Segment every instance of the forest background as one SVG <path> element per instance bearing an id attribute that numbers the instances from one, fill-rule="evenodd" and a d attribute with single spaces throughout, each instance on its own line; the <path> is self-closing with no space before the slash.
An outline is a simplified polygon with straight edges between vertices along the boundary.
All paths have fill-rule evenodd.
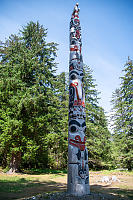
<path id="1" fill-rule="evenodd" d="M 55 61 L 58 45 L 52 41 L 49 43 L 46 41 L 47 31 L 40 23 L 31 21 L 20 30 L 18 34 L 11 35 L 6 41 L 1 42 L 0 51 L 0 139 L 0 162 L 2 166 L 11 172 L 16 172 L 24 169 L 39 168 L 62 169 L 67 168 L 67 151 L 68 143 L 67 139 L 68 131 L 68 108 L 69 96 L 68 75 L 65 71 L 57 75 L 57 65 Z M 104 110 L 99 104 L 99 92 L 96 88 L 96 84 L 90 67 L 84 64 L 84 87 L 86 95 L 86 135 L 87 139 L 86 144 L 88 149 L 89 167 L 93 169 L 101 169 L 126 168 L 131 171 L 133 167 L 133 117 L 133 62 L 128 58 L 126 63 L 123 68 L 124 75 L 121 78 L 121 86 L 114 91 L 112 99 L 113 108 L 112 112 L 113 130 L 112 134 L 108 129 L 108 125 Z"/>

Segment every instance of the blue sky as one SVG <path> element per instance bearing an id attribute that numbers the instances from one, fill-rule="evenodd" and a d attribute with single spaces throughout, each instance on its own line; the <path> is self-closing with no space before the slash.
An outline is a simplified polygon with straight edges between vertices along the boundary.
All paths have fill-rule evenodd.
<path id="1" fill-rule="evenodd" d="M 104 108 L 106 112 L 110 111 L 111 106 L 110 102 L 113 91 L 118 87 L 119 87 L 120 81 L 119 77 L 122 76 L 122 69 L 129 55 L 132 60 L 133 58 L 133 0 L 80 0 L 78 1 L 72 0 L 5 0 L 0 0 L 0 40 L 4 41 L 10 34 L 15 33 L 30 21 L 39 21 L 46 28 L 48 28 L 48 34 L 47 41 L 53 41 L 59 44 L 58 56 L 57 60 L 58 64 L 58 72 L 64 71 L 68 72 L 69 58 L 69 26 L 71 14 L 74 6 L 76 2 L 79 2 L 80 12 L 80 17 L 82 32 L 82 42 L 83 44 L 82 51 L 84 63 L 90 66 L 93 71 L 93 76 L 96 80 L 97 85 L 97 89 L 101 92 L 100 97 L 101 97 L 100 104 Z"/>

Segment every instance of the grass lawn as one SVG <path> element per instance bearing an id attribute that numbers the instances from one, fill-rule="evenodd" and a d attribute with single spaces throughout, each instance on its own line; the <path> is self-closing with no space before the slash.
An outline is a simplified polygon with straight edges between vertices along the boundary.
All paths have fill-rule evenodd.
<path id="1" fill-rule="evenodd" d="M 39 194 L 45 193 L 58 192 L 65 191 L 67 187 L 67 173 L 64 171 L 44 171 L 46 172 L 42 171 L 34 170 L 36 171 L 30 171 L 30 173 L 9 175 L 1 172 L 0 175 L 0 200 L 6 200 L 21 199 Z M 112 194 L 111 195 L 113 200 L 113 196 L 122 197 L 125 199 L 133 199 L 133 173 L 128 172 L 112 171 L 96 171 L 98 172 L 91 171 L 90 174 L 90 180 L 91 192 L 96 193 Z M 110 183 L 106 184 L 106 183 L 99 182 L 103 176 L 107 176 L 111 177 L 113 175 L 117 176 L 120 181 L 121 182 Z"/>

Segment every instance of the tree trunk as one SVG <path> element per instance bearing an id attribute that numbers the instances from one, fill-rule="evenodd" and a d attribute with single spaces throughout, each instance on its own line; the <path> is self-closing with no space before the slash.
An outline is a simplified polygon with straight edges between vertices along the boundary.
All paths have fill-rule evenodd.
<path id="1" fill-rule="evenodd" d="M 7 164 L 7 153 L 8 152 L 4 151 L 2 162 L 2 167 L 5 168 L 6 168 Z"/>
<path id="2" fill-rule="evenodd" d="M 129 171 L 133 170 L 132 169 L 132 161 L 129 160 L 127 163 L 128 172 Z"/>
<path id="3" fill-rule="evenodd" d="M 9 167 L 10 168 L 8 172 L 6 173 L 11 174 L 20 172 L 20 168 L 21 158 L 21 152 L 13 152 L 12 155 Z"/>

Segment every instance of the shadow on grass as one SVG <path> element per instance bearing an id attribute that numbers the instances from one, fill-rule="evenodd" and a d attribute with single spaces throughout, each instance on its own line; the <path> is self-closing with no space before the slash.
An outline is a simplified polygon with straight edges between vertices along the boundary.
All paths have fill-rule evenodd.
<path id="1" fill-rule="evenodd" d="M 105 195 L 107 199 L 115 199 L 132 200 L 133 198 L 133 190 L 118 188 L 113 187 L 115 188 L 113 188 L 108 186 L 98 185 L 91 185 L 91 187 L 90 188 L 92 193 L 100 193 Z"/>
<path id="2" fill-rule="evenodd" d="M 17 199 L 26 198 L 39 194 L 46 192 L 57 192 L 64 191 L 66 187 L 65 188 L 65 184 L 59 183 L 57 183 L 53 181 L 45 181 L 41 182 L 37 180 L 26 180 L 25 178 L 21 178 L 18 180 L 13 181 L 4 180 L 0 180 L 0 200 L 9 200 Z"/>
<path id="3" fill-rule="evenodd" d="M 37 195 L 38 194 L 58 192 L 61 192 L 66 191 L 66 184 L 62 183 L 58 183 L 53 181 L 45 181 L 41 182 L 37 180 L 27 180 L 24 178 L 20 178 L 19 180 L 13 181 L 14 180 L 10 181 L 6 180 L 0 181 L 0 200 L 12 200 L 26 198 Z M 115 200 L 119 199 L 126 200 L 131 200 L 133 196 L 133 192 L 132 190 L 116 188 L 109 188 L 109 186 L 97 185 L 91 185 L 91 193 L 97 195 L 95 197 L 91 198 L 91 195 L 89 199 L 102 200 L 100 199 L 108 200 Z M 101 193 L 98 196 L 97 194 Z M 76 198 L 72 199 L 73 200 Z"/>

